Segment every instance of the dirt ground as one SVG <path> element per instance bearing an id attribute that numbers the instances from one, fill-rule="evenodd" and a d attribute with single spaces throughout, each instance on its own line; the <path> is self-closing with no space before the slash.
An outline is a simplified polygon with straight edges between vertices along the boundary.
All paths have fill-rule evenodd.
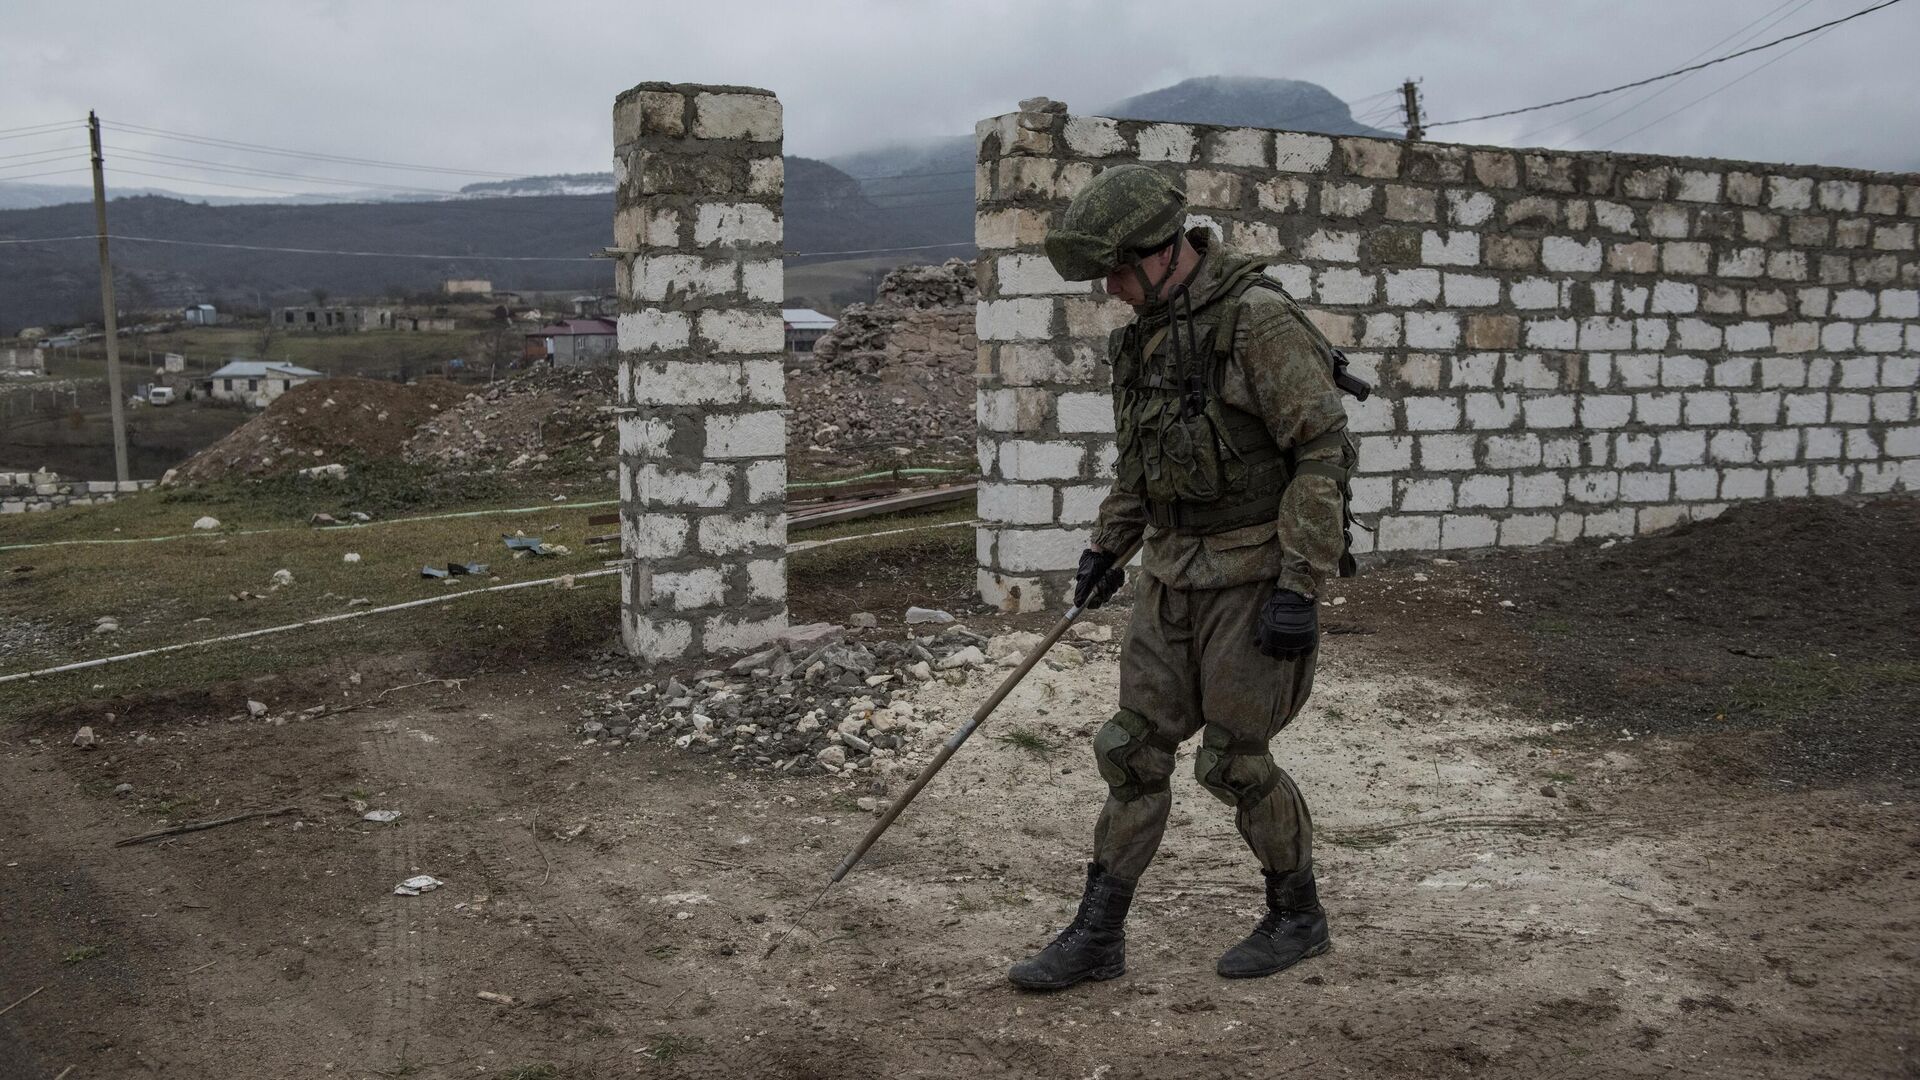
<path id="1" fill-rule="evenodd" d="M 1135 906 L 1126 976 L 1054 996 L 1014 992 L 1003 971 L 1070 917 L 1101 784 L 1085 755 L 1085 739 L 1111 712 L 1117 647 L 1078 667 L 1040 669 L 772 958 L 762 958 L 868 826 L 874 782 L 738 774 L 672 748 L 585 746 L 573 728 L 587 699 L 643 680 L 603 657 L 445 671 L 430 657 L 384 657 L 231 688 L 221 709 L 158 704 L 95 720 L 103 749 L 68 746 L 87 684 L 63 717 L 10 725 L 0 770 L 0 1076 L 91 1077 L 1162 1077 L 1888 1077 L 1920 1074 L 1920 783 L 1912 776 L 1915 500 L 1760 507 L 1662 537 L 1468 560 L 1409 560 L 1329 590 L 1321 671 L 1312 704 L 1275 745 L 1315 810 L 1317 860 L 1336 950 L 1270 980 L 1221 982 L 1212 961 L 1259 916 L 1258 877 L 1225 809 L 1179 772 L 1172 828 Z M 291 805 L 297 813 L 121 848 L 113 841 L 173 823 Z M 928 684 L 920 708 L 958 723 L 1002 674 L 979 670 L 964 685 Z M 414 873 L 447 883 L 419 897 L 391 892 Z M 354 802 L 403 814 L 391 826 L 365 822 Z M 1037 623 L 969 615 L 980 632 Z M 368 707 L 302 719 L 298 709 L 363 702 Z M 250 693 L 285 723 L 244 718 Z"/>

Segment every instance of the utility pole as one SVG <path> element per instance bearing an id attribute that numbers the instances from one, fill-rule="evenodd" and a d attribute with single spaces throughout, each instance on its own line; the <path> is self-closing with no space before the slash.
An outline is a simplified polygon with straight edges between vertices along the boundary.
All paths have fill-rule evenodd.
<path id="1" fill-rule="evenodd" d="M 1407 141 L 1418 141 L 1424 136 L 1424 130 L 1421 121 L 1418 85 L 1413 79 L 1409 78 L 1403 84 L 1402 88 L 1404 109 L 1406 118 L 1406 132 L 1405 137 Z"/>
<path id="2" fill-rule="evenodd" d="M 89 121 L 96 229 L 98 238 L 111 416 L 115 455 L 116 479 L 121 482 L 129 481 L 128 455 L 117 336 L 117 313 L 109 248 L 100 128 L 97 115 L 90 110 Z"/>

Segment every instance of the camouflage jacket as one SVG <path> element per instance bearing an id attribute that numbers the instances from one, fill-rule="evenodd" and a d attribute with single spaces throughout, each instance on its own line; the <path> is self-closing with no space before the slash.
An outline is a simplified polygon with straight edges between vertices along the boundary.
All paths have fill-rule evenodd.
<path id="1" fill-rule="evenodd" d="M 1265 579 L 1312 597 L 1324 580 L 1336 576 L 1344 544 L 1343 501 L 1333 480 L 1316 472 L 1295 476 L 1285 492 L 1275 520 L 1204 536 L 1150 527 L 1140 495 L 1115 487 L 1102 503 L 1092 539 L 1102 550 L 1120 550 L 1146 531 L 1141 568 L 1173 589 L 1217 589 Z M 1221 393 L 1227 405 L 1260 416 L 1282 451 L 1346 429 L 1346 414 L 1328 362 L 1296 303 L 1275 289 L 1246 289 L 1227 370 L 1221 374 Z M 1207 309 L 1221 301 L 1230 273 L 1248 260 L 1217 242 L 1205 229 L 1193 229 L 1187 236 L 1203 256 L 1187 285 L 1196 318 L 1218 314 Z M 1333 440 L 1301 457 L 1351 469 L 1358 459 L 1350 440 Z M 1109 340 L 1109 362 L 1128 337 L 1123 328 Z"/>

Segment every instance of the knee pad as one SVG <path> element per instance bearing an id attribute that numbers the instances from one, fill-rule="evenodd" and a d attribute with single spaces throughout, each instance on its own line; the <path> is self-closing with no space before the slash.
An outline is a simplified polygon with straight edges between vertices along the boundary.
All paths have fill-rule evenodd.
<path id="1" fill-rule="evenodd" d="M 1252 808 L 1272 792 L 1279 782 L 1279 771 L 1264 741 L 1237 742 L 1223 731 L 1209 725 L 1204 731 L 1202 745 L 1195 760 L 1195 775 L 1199 783 L 1223 802 L 1241 809 Z"/>
<path id="2" fill-rule="evenodd" d="M 1149 720 L 1139 713 L 1122 709 L 1100 729 L 1093 740 L 1097 768 L 1116 798 L 1123 802 L 1130 802 L 1147 795 L 1167 791 L 1174 764 L 1174 750 L 1178 746 L 1158 734 Z"/>

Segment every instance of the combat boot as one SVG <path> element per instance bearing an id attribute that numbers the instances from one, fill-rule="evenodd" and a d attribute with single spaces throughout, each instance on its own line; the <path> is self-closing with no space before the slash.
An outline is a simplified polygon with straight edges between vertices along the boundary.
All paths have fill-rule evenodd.
<path id="1" fill-rule="evenodd" d="M 1287 873 L 1263 870 L 1269 911 L 1248 937 L 1222 955 L 1217 965 L 1217 974 L 1229 978 L 1259 977 L 1279 972 L 1300 960 L 1326 952 L 1331 947 L 1325 913 L 1318 900 L 1312 868 Z"/>
<path id="2" fill-rule="evenodd" d="M 1098 862 L 1089 864 L 1085 891 L 1075 918 L 1056 938 L 1037 955 L 1013 966 L 1008 977 L 1018 987 L 1033 990 L 1063 990 L 1086 979 L 1101 980 L 1116 978 L 1125 971 L 1125 942 L 1124 923 L 1134 895 L 1135 883 L 1109 876 Z"/>

